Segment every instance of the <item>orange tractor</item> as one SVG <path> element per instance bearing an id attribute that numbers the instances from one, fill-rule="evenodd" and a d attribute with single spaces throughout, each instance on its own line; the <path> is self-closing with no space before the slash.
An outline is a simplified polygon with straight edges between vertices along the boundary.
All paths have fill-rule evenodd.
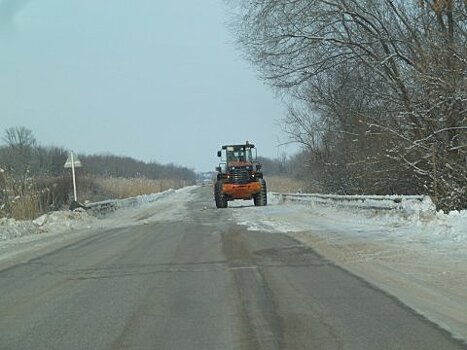
<path id="1" fill-rule="evenodd" d="M 257 160 L 256 147 L 252 144 L 246 142 L 246 144 L 240 145 L 230 145 L 222 146 L 222 148 L 217 154 L 221 159 L 220 166 L 216 168 L 217 172 L 217 180 L 214 187 L 214 195 L 217 208 L 227 208 L 229 201 L 238 199 L 247 200 L 253 199 L 255 206 L 263 206 L 267 205 L 267 193 L 266 184 L 261 171 L 261 165 Z"/>

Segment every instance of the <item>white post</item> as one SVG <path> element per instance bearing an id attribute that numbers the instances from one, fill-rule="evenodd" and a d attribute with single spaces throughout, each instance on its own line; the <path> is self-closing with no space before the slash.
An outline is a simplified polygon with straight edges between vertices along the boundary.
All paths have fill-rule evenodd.
<path id="1" fill-rule="evenodd" d="M 71 165 L 72 171 L 73 183 L 74 197 L 74 201 L 78 202 L 77 201 L 77 197 L 76 182 L 75 172 L 74 161 L 74 156 L 72 151 L 71 153 Z"/>

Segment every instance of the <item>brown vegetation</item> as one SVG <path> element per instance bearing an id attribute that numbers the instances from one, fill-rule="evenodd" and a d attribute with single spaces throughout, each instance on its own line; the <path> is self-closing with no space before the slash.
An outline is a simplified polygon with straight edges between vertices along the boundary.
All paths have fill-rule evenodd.
<path id="1" fill-rule="evenodd" d="M 43 214 L 52 210 L 67 209 L 72 197 L 72 180 L 70 176 L 42 179 L 27 178 L 24 186 L 19 186 L 9 177 L 5 173 L 0 171 L 1 197 L 0 217 L 6 216 L 21 220 L 34 219 Z M 172 179 L 155 180 L 140 178 L 127 179 L 123 178 L 110 178 L 83 176 L 77 178 L 78 198 L 79 202 L 91 202 L 109 199 L 119 199 L 161 192 L 171 188 L 177 189 L 187 185 L 187 181 Z M 19 193 L 18 188 L 23 188 Z"/>
<path id="2" fill-rule="evenodd" d="M 275 192 L 289 193 L 293 193 L 303 191 L 309 192 L 308 185 L 305 181 L 294 179 L 290 177 L 278 176 L 267 176 L 266 178 L 268 191 Z"/>

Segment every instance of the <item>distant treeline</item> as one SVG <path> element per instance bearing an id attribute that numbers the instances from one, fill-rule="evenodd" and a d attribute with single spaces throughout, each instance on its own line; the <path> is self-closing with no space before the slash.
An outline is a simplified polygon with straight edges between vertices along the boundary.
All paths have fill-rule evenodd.
<path id="1" fill-rule="evenodd" d="M 3 138 L 4 144 L 0 146 L 0 168 L 17 178 L 36 176 L 60 176 L 68 174 L 69 170 L 63 168 L 69 152 L 62 147 L 50 146 L 42 146 L 38 144 L 31 130 L 23 127 L 16 127 L 5 130 Z M 164 179 L 176 179 L 186 181 L 192 181 L 196 180 L 196 174 L 192 169 L 172 164 L 165 165 L 154 162 L 146 162 L 134 159 L 130 157 L 108 154 L 78 155 L 84 167 L 80 171 L 84 174 L 88 175 L 131 178 Z"/>
<path id="2" fill-rule="evenodd" d="M 258 161 L 262 164 L 262 169 L 263 173 L 267 176 L 278 176 L 285 177 L 293 179 L 302 180 L 306 179 L 306 169 L 307 167 L 306 160 L 303 153 L 302 152 L 289 156 L 284 154 L 279 157 L 274 159 L 263 157 L 258 157 Z M 313 190 L 317 190 L 314 187 Z"/>
<path id="3" fill-rule="evenodd" d="M 86 165 L 86 172 L 94 175 L 115 177 L 136 178 L 144 177 L 150 179 L 169 179 L 174 178 L 186 181 L 194 181 L 196 177 L 195 173 L 192 169 L 172 164 L 163 165 L 156 162 L 150 162 L 148 163 L 128 157 L 111 155 L 94 154 L 96 155 L 84 155 L 79 157 L 82 163 Z"/>

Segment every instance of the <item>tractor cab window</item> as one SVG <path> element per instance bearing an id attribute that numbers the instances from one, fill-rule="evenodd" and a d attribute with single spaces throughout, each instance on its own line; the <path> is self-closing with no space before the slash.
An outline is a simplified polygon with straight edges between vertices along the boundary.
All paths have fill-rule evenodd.
<path id="1" fill-rule="evenodd" d="M 237 150 L 233 151 L 228 151 L 227 154 L 227 158 L 228 162 L 240 162 L 245 161 L 245 159 L 244 152 L 240 150 Z"/>
<path id="2" fill-rule="evenodd" d="M 239 149 L 241 150 L 227 151 L 227 161 L 230 162 L 252 162 L 253 160 L 251 149 Z"/>
<path id="3" fill-rule="evenodd" d="M 247 148 L 245 151 L 245 153 L 246 161 L 251 162 L 253 162 L 255 159 L 254 160 L 251 148 Z"/>
<path id="4" fill-rule="evenodd" d="M 245 162 L 252 163 L 256 161 L 256 149 L 253 149 L 249 147 L 238 147 L 228 146 L 230 147 L 226 147 L 225 151 L 223 153 L 222 160 L 226 161 L 226 163 L 235 162 Z"/>

